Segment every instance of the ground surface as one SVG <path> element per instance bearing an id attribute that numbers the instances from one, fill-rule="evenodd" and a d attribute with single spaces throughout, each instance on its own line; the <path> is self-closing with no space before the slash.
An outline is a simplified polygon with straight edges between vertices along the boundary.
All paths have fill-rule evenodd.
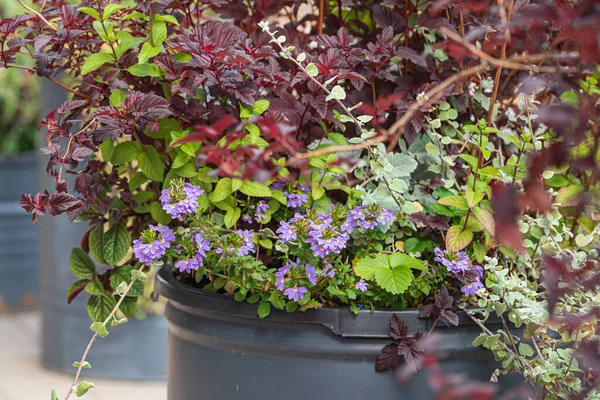
<path id="1" fill-rule="evenodd" d="M 73 376 L 48 370 L 43 367 L 40 360 L 40 333 L 41 318 L 39 313 L 33 312 L 12 314 L 0 314 L 0 400 L 50 400 L 50 390 L 55 389 L 62 400 L 72 381 Z M 162 383 L 111 381 L 96 379 L 90 379 L 96 386 L 82 399 L 91 400 L 129 400 L 137 398 L 148 400 L 166 400 L 166 384 Z"/>

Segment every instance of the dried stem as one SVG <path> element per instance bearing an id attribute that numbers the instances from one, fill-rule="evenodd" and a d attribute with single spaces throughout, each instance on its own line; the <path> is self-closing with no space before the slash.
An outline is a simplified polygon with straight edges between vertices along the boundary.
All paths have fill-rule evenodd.
<path id="1" fill-rule="evenodd" d="M 89 99 L 89 96 L 85 94 L 79 92 L 67 86 L 55 79 L 51 77 L 45 77 L 49 80 L 62 88 L 67 91 L 85 99 Z M 37 71 L 33 68 L 30 67 L 13 64 L 5 64 L 6 69 L 7 68 L 14 68 L 26 70 L 34 74 L 37 74 Z"/>
<path id="2" fill-rule="evenodd" d="M 58 31 L 58 28 L 51 23 L 39 12 L 30 7 L 25 4 L 24 4 L 22 0 L 18 0 L 19 3 L 26 9 L 37 16 L 48 26 L 55 31 Z M 45 6 L 45 1 L 44 4 Z M 43 5 L 42 8 L 43 10 Z"/>

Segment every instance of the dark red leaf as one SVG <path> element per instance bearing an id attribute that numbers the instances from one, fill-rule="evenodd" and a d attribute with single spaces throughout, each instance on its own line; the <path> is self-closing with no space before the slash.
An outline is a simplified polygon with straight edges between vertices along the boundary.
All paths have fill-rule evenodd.
<path id="1" fill-rule="evenodd" d="M 394 339 L 400 340 L 406 337 L 408 333 L 408 326 L 395 314 L 393 314 L 390 323 L 390 336 Z"/>
<path id="2" fill-rule="evenodd" d="M 392 369 L 396 368 L 401 359 L 400 355 L 398 353 L 398 345 L 392 342 L 391 344 L 384 346 L 377 358 L 375 368 L 377 372 L 383 372 Z"/>

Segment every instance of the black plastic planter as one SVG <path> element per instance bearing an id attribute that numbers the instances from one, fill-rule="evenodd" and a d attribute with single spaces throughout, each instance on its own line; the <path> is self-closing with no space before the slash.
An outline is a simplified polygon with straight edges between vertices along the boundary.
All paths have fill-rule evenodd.
<path id="1" fill-rule="evenodd" d="M 379 373 L 375 372 L 375 360 L 382 347 L 391 342 L 388 333 L 390 317 L 395 313 L 408 324 L 410 334 L 431 329 L 432 321 L 419 319 L 417 310 L 362 312 L 356 317 L 346 308 L 325 308 L 304 312 L 288 313 L 275 310 L 265 319 L 258 319 L 255 306 L 237 302 L 223 295 L 210 294 L 183 284 L 174 278 L 171 271 L 164 269 L 157 277 L 157 292 L 169 300 L 165 313 L 169 326 L 168 381 L 168 400 L 220 399 L 225 400 L 287 400 L 326 399 L 330 400 L 397 399 L 423 400 L 433 398 L 424 373 L 417 375 L 407 386 L 397 387 L 394 372 Z M 482 331 L 463 314 L 459 326 L 451 328 L 440 327 L 435 329 L 444 336 L 440 351 L 447 355 L 441 366 L 446 371 L 466 374 L 470 380 L 487 381 L 498 366 L 489 351 L 471 346 L 472 342 Z M 514 384 L 509 377 L 505 384 Z M 492 331 L 500 327 L 490 325 Z"/>
<path id="2" fill-rule="evenodd" d="M 4 310 L 15 311 L 30 308 L 36 304 L 37 282 L 38 248 L 38 229 L 32 226 L 31 217 L 20 206 L 19 200 L 21 193 L 30 193 L 38 191 L 37 174 L 38 156 L 33 153 L 3 158 L 0 154 L 0 210 L 0 311 Z"/>

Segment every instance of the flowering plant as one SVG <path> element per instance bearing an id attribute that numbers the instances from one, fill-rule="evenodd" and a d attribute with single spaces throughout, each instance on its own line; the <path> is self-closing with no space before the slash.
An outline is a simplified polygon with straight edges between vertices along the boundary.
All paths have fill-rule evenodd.
<path id="1" fill-rule="evenodd" d="M 564 346 L 581 346 L 589 357 L 585 384 L 570 386 L 566 391 L 592 390 L 597 381 L 598 352 L 593 353 L 595 313 L 578 297 L 584 290 L 595 291 L 597 262 L 589 256 L 598 245 L 598 161 L 600 154 L 598 119 L 598 8 L 594 1 L 564 2 L 500 2 L 340 1 L 336 2 L 266 1 L 141 0 L 133 4 L 103 0 L 72 5 L 66 0 L 34 0 L 28 14 L 0 21 L 0 67 L 24 69 L 48 78 L 74 96 L 45 118 L 47 171 L 54 181 L 53 193 L 22 194 L 21 204 L 35 222 L 40 216 L 64 214 L 92 225 L 71 257 L 71 269 L 77 278 L 68 292 L 69 301 L 86 290 L 94 337 L 108 334 L 107 327 L 133 315 L 149 267 L 171 265 L 180 281 L 257 305 L 259 315 L 265 318 L 273 307 L 291 312 L 341 303 L 357 314 L 361 309 L 420 307 L 422 317 L 449 325 L 459 324 L 458 307 L 482 325 L 492 310 L 507 324 L 503 335 L 484 331 L 482 342 L 502 360 L 506 371 L 521 371 L 534 387 L 565 397 L 552 374 L 531 374 L 535 367 L 550 369 L 547 360 L 562 344 L 553 344 L 534 361 L 503 318 L 541 335 L 560 320 L 536 320 L 529 311 L 549 307 L 549 317 L 558 308 L 577 317 L 567 330 L 589 336 L 565 336 Z M 377 370 L 395 368 L 401 357 L 417 362 L 419 337 L 408 338 L 404 329 L 391 329 L 397 342 L 384 348 Z M 17 54 L 27 54 L 36 61 L 35 68 L 17 64 Z M 78 79 L 67 87 L 57 77 L 66 71 Z M 486 310 L 481 321 L 470 310 L 474 305 Z M 565 372 L 574 374 L 572 349 Z M 559 287 L 556 276 L 567 278 L 569 287 Z M 99 273 L 93 259 L 111 267 Z M 70 193 L 66 174 L 76 177 Z M 532 307 L 533 299 L 543 298 L 543 307 Z M 560 262 L 540 262 L 554 255 Z M 564 300 L 574 290 L 576 301 Z M 88 388 L 76 386 L 78 396 Z"/>

